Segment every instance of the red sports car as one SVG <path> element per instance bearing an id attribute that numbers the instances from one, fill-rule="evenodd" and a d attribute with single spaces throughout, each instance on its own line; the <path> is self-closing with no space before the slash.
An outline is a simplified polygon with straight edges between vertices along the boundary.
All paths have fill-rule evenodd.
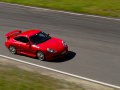
<path id="1" fill-rule="evenodd" d="M 7 39 L 6 38 L 5 45 L 9 50 L 12 54 L 16 54 L 17 53 L 22 54 L 33 57 L 37 57 L 40 60 L 49 60 L 47 61 L 54 59 L 62 57 L 68 53 L 68 47 L 66 43 L 60 39 L 53 37 L 50 36 L 50 35 L 43 32 L 39 30 L 30 30 L 23 32 L 20 30 L 15 30 L 11 31 L 5 35 Z"/>

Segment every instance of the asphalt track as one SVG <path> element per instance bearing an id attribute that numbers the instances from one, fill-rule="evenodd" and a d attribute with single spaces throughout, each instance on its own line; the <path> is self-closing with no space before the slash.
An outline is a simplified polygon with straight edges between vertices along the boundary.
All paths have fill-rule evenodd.
<path id="1" fill-rule="evenodd" d="M 26 8 L 19 6 L 0 4 L 0 54 L 15 58 L 17 58 L 25 61 L 52 68 L 66 72 L 85 77 L 103 82 L 115 85 L 120 86 L 120 21 L 118 20 L 111 20 L 94 17 L 92 17 L 81 15 L 73 15 L 65 13 L 56 12 L 47 10 L 30 8 Z M 24 30 L 29 29 L 40 29 L 48 33 L 52 36 L 56 36 L 55 37 L 61 38 L 68 43 L 70 52 L 68 56 L 66 58 L 50 62 L 42 61 L 21 55 L 13 55 L 5 48 L 4 43 L 5 39 L 4 34 L 13 29 L 20 29 Z"/>

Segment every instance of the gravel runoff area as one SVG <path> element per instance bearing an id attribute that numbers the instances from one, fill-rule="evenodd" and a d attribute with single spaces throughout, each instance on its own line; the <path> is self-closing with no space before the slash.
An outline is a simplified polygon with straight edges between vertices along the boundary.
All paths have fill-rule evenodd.
<path id="1" fill-rule="evenodd" d="M 42 75 L 47 75 L 53 78 L 67 81 L 68 82 L 69 82 L 79 85 L 85 89 L 86 90 L 120 90 L 118 89 L 113 88 L 106 86 L 102 85 L 91 82 L 76 78 L 66 75 L 65 75 L 58 73 L 52 71 L 37 67 L 22 63 L 8 59 L 0 57 L 0 65 L 10 65 L 11 66 L 12 65 L 21 69 L 31 72 L 36 72 Z"/>

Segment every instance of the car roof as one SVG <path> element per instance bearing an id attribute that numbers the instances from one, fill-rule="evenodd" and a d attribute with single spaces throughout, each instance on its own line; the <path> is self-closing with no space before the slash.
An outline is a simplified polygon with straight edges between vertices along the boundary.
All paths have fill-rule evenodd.
<path id="1" fill-rule="evenodd" d="M 41 30 L 28 30 L 26 31 L 25 31 L 18 35 L 18 36 L 22 36 L 29 37 L 37 33 L 41 32 Z"/>

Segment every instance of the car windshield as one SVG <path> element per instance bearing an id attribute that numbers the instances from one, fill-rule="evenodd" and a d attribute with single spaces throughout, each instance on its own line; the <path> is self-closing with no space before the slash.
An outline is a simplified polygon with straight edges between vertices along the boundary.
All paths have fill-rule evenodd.
<path id="1" fill-rule="evenodd" d="M 45 33 L 44 32 L 40 32 L 30 37 L 31 42 L 34 44 L 38 44 L 46 41 L 50 39 L 51 37 Z"/>

